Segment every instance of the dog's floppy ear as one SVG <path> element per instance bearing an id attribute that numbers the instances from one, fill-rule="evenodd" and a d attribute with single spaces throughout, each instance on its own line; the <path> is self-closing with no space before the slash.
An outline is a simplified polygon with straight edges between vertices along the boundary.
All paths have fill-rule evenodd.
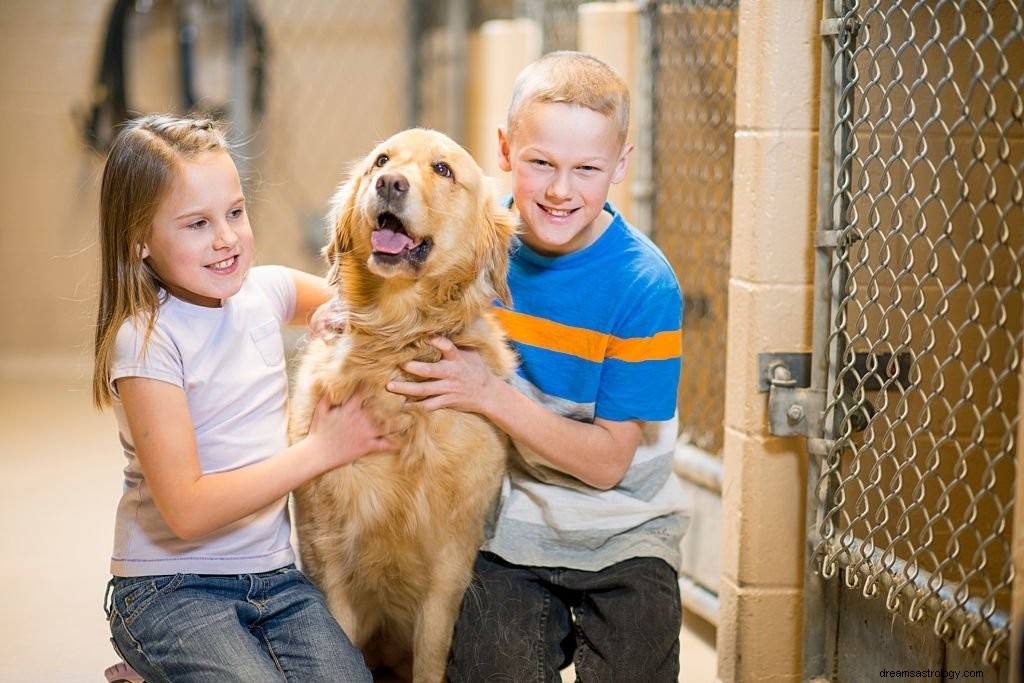
<path id="1" fill-rule="evenodd" d="M 344 254 L 352 250 L 352 224 L 355 219 L 355 207 L 359 176 L 354 170 L 337 189 L 331 200 L 326 222 L 329 233 L 329 239 L 322 251 L 328 265 L 326 278 L 330 286 L 339 286 L 341 258 Z"/>
<path id="2" fill-rule="evenodd" d="M 497 199 L 493 192 L 487 192 L 482 209 L 482 229 L 481 252 L 478 256 L 482 265 L 481 272 L 499 300 L 508 307 L 512 305 L 511 295 L 507 281 L 507 274 L 509 262 L 509 250 L 512 236 L 517 232 L 518 221 L 511 211 L 503 206 Z"/>

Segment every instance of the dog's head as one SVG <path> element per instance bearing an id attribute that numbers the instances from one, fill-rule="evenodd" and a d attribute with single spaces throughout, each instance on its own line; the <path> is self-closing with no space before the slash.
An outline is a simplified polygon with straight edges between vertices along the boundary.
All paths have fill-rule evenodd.
<path id="1" fill-rule="evenodd" d="M 492 295 L 508 303 L 510 297 L 506 282 L 509 240 L 515 229 L 511 214 L 497 204 L 489 179 L 468 152 L 441 132 L 417 128 L 400 132 L 380 144 L 357 165 L 333 198 L 330 219 L 333 233 L 325 251 L 329 266 L 329 279 L 337 286 L 343 261 L 350 261 L 380 278 L 390 280 L 433 281 L 454 287 L 476 282 Z"/>

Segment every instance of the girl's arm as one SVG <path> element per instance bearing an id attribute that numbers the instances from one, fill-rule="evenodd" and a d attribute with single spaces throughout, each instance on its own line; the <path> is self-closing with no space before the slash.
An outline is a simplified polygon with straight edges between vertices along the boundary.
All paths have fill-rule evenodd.
<path id="1" fill-rule="evenodd" d="M 629 468 L 641 438 L 641 424 L 636 421 L 612 421 L 598 418 L 591 424 L 559 415 L 538 404 L 490 372 L 477 352 L 460 350 L 448 339 L 439 337 L 431 341 L 442 353 L 441 361 L 435 363 L 409 362 L 403 368 L 426 381 L 388 383 L 388 391 L 420 399 L 417 405 L 424 409 L 453 408 L 483 415 L 514 439 L 544 459 L 549 465 L 599 489 L 611 489 L 620 482 Z"/>
<path id="2" fill-rule="evenodd" d="M 308 436 L 264 461 L 235 470 L 209 474 L 201 472 L 190 412 L 183 389 L 168 383 L 148 378 L 126 377 L 116 381 L 142 471 L 153 493 L 155 503 L 173 533 L 184 539 L 195 539 L 217 530 L 267 506 L 306 481 L 330 469 L 347 464 L 367 453 L 394 448 L 362 408 L 362 395 L 358 392 L 341 406 L 331 407 L 325 398 L 316 408 Z"/>
<path id="3" fill-rule="evenodd" d="M 294 316 L 289 322 L 294 325 L 307 325 L 316 310 L 323 304 L 327 302 L 334 296 L 334 292 L 327 284 L 324 278 L 294 269 L 289 269 L 292 274 L 296 291 L 296 303 Z"/>

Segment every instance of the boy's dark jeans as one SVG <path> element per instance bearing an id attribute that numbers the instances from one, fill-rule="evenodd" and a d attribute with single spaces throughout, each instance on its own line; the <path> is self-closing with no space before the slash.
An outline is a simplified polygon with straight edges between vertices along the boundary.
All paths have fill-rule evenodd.
<path id="1" fill-rule="evenodd" d="M 561 680 L 559 670 L 571 662 L 575 665 L 577 680 L 586 683 L 608 682 L 675 683 L 679 675 L 679 633 L 682 622 L 677 573 L 663 560 L 652 558 L 633 558 L 597 572 L 512 565 L 492 554 L 480 553 L 475 564 L 473 581 L 466 592 L 455 631 L 448 674 L 453 683 L 505 682 L 512 683 L 556 683 Z"/>

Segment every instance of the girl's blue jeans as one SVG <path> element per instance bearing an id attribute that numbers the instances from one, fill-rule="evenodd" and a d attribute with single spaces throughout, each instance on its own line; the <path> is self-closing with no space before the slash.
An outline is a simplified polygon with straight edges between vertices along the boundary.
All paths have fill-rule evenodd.
<path id="1" fill-rule="evenodd" d="M 656 558 L 633 558 L 596 572 L 513 565 L 492 554 L 479 553 L 472 582 L 465 594 L 455 632 L 448 676 L 453 683 L 559 683 L 561 669 L 573 662 L 578 680 L 587 683 L 675 683 L 679 676 L 679 634 L 681 626 L 681 608 L 677 574 L 669 564 Z"/>
<path id="2" fill-rule="evenodd" d="M 346 682 L 372 680 L 363 658 L 328 610 L 323 596 L 294 565 L 266 573 L 221 576 L 186 574 L 126 578 L 114 577 L 109 584 L 106 608 L 115 649 L 149 683 L 188 681 L 192 683 Z"/>

